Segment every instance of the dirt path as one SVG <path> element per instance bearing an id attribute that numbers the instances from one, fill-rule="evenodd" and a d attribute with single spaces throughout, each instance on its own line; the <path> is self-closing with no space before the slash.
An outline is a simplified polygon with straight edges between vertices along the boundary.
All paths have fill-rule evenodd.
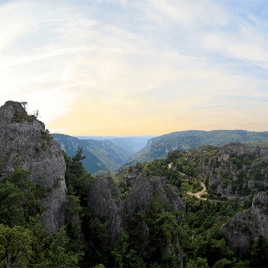
<path id="1" fill-rule="evenodd" d="M 200 191 L 196 193 L 188 192 L 186 193 L 188 194 L 196 197 L 202 200 L 207 200 L 207 198 L 204 198 L 200 196 L 203 194 L 207 194 L 207 190 L 205 184 L 202 182 L 200 182 L 202 187 L 204 188 Z M 191 178 L 191 177 L 183 173 L 179 172 L 181 176 L 182 175 L 184 177 Z M 168 165 L 168 169 L 171 169 L 173 165 L 173 163 L 169 163 Z"/>
<path id="2" fill-rule="evenodd" d="M 203 200 L 207 200 L 207 198 L 205 198 L 201 197 L 202 194 L 206 194 L 207 192 L 205 184 L 202 182 L 200 182 L 203 188 L 202 190 L 196 193 L 188 192 L 186 193 L 188 194 L 196 197 Z"/>

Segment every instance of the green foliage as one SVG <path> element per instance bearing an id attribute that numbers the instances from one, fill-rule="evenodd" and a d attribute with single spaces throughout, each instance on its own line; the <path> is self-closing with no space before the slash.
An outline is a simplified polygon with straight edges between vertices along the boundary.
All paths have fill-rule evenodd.
<path id="1" fill-rule="evenodd" d="M 268 261 L 268 243 L 267 243 L 262 235 L 259 235 L 257 239 L 255 240 L 250 254 L 251 254 L 251 258 L 250 263 L 252 267 L 264 267 L 267 265 Z"/>
<path id="2" fill-rule="evenodd" d="M 28 222 L 30 217 L 40 214 L 42 212 L 42 208 L 39 200 L 38 199 L 39 192 L 41 187 L 38 187 L 29 180 L 27 172 L 19 169 L 15 169 L 8 177 L 5 177 L 4 181 L 0 185 L 0 222 L 9 226 L 24 225 Z"/>
<path id="3" fill-rule="evenodd" d="M 21 104 L 24 110 L 24 112 L 15 112 L 15 113 L 12 119 L 12 122 L 18 123 L 27 122 L 31 123 L 32 122 L 36 119 L 37 119 L 39 115 L 39 111 L 37 110 L 32 113 L 34 114 L 28 114 L 27 111 L 27 107 L 28 103 L 26 102 L 21 102 Z"/>
<path id="4" fill-rule="evenodd" d="M 97 265 L 92 268 L 104 268 L 106 267 L 102 264 L 97 264 Z"/>
<path id="5" fill-rule="evenodd" d="M 91 139 L 85 140 L 76 139 L 76 138 L 61 134 L 53 134 L 54 139 L 58 141 L 58 143 L 66 148 L 66 152 L 68 156 L 73 156 L 76 152 L 78 147 L 82 147 L 86 158 L 83 162 L 84 167 L 86 171 L 95 176 L 104 174 L 99 174 L 99 171 L 104 170 L 108 171 L 109 175 L 113 174 L 109 171 L 113 171 L 117 170 L 120 165 L 127 159 L 128 155 L 124 150 L 117 146 L 109 140 L 101 141 L 103 140 L 95 140 Z"/>
<path id="6" fill-rule="evenodd" d="M 78 196 L 71 195 L 67 195 L 65 200 L 62 206 L 62 208 L 69 217 L 71 218 L 76 215 L 80 215 L 78 214 L 82 211 L 82 207 L 80 205 L 80 200 Z"/>
<path id="7" fill-rule="evenodd" d="M 146 268 L 146 264 L 143 260 L 143 259 L 135 250 L 131 249 L 129 253 L 125 256 L 125 267 L 134 268 Z"/>
<path id="8" fill-rule="evenodd" d="M 114 249 L 111 252 L 112 256 L 115 258 L 115 262 L 117 266 L 117 267 L 122 268 L 123 266 L 123 257 L 125 253 L 126 249 L 129 244 L 127 243 L 128 237 L 127 233 L 125 231 L 121 230 L 116 241 Z"/>
<path id="9" fill-rule="evenodd" d="M 200 182 L 200 166 L 219 165 L 213 160 L 219 150 L 213 146 L 205 149 L 199 149 L 188 151 L 175 151 L 169 154 L 167 158 L 156 160 L 150 163 L 137 163 L 133 168 L 137 172 L 142 172 L 149 176 L 165 176 L 169 186 L 177 186 L 186 206 L 184 220 L 180 212 L 174 210 L 161 199 L 161 191 L 155 194 L 141 211 L 137 211 L 134 217 L 129 220 L 129 228 L 121 231 L 114 245 L 110 245 L 109 235 L 103 223 L 105 219 L 95 217 L 90 211 L 87 204 L 87 197 L 92 176 L 84 170 L 82 163 L 85 157 L 81 148 L 76 153 L 73 157 L 69 157 L 64 153 L 67 168 L 66 179 L 68 194 L 62 208 L 66 216 L 66 224 L 52 238 L 46 235 L 41 226 L 43 210 L 39 201 L 49 190 L 31 183 L 26 172 L 17 169 L 0 183 L 0 229 L 0 266 L 6 267 L 8 262 L 15 262 L 10 266 L 21 267 L 99 267 L 135 267 L 139 268 L 152 267 L 204 267 L 224 268 L 233 267 L 240 268 L 264 266 L 268 260 L 267 243 L 261 235 L 255 240 L 249 255 L 237 255 L 229 248 L 220 227 L 238 212 L 251 206 L 252 196 L 244 203 L 234 200 L 205 201 L 188 195 L 187 191 L 196 192 L 202 189 Z M 226 185 L 231 183 L 233 187 L 245 193 L 244 179 L 251 167 L 250 175 L 257 176 L 263 171 L 264 166 L 252 156 L 237 156 L 231 155 L 224 171 L 220 169 L 218 174 Z M 149 227 L 148 241 L 149 245 L 148 256 L 144 256 L 138 249 L 132 247 L 134 238 L 133 231 L 141 222 Z M 122 196 L 126 199 L 132 188 L 132 184 L 120 179 L 118 183 Z M 233 181 L 229 171 L 233 168 L 237 169 L 238 180 Z M 84 240 L 79 240 L 80 223 Z M 255 173 L 251 170 L 254 164 L 258 164 Z M 49 135 L 44 133 L 44 140 L 49 141 Z M 260 205 L 257 199 L 255 205 Z"/>
<path id="10" fill-rule="evenodd" d="M 127 198 L 132 189 L 132 187 L 125 181 L 120 181 L 118 185 L 120 190 L 121 196 L 122 201 L 126 201 Z"/>
<path id="11" fill-rule="evenodd" d="M 81 251 L 75 252 L 68 250 L 68 246 L 69 240 L 68 236 L 67 236 L 65 227 L 63 226 L 54 236 L 52 239 L 50 246 L 48 250 L 48 255 L 49 263 L 45 266 L 43 267 L 51 267 L 64 268 L 69 267 L 71 268 L 78 267 L 78 263 L 84 253 L 80 252 Z"/>
<path id="12" fill-rule="evenodd" d="M 232 268 L 248 268 L 250 267 L 250 263 L 249 260 L 243 260 L 245 261 L 240 260 L 234 263 L 233 264 Z"/>
<path id="13" fill-rule="evenodd" d="M 92 267 L 99 263 L 105 264 L 113 263 L 111 255 L 111 249 L 107 243 L 108 233 L 104 225 L 100 221 L 100 220 L 95 217 L 90 213 L 89 209 L 85 207 L 83 210 L 82 224 L 82 228 L 86 243 L 85 255 L 82 267 Z"/>
<path id="14" fill-rule="evenodd" d="M 35 115 L 28 115 L 28 113 L 27 112 L 23 112 L 21 113 L 15 112 L 15 113 L 12 119 L 12 122 L 19 123 L 26 122 L 30 123 L 33 122 L 34 119 L 36 119 Z"/>
<path id="15" fill-rule="evenodd" d="M 33 253 L 32 248 L 32 235 L 30 231 L 20 226 L 15 226 L 11 228 L 0 223 L 0 267 L 23 267 L 27 268 L 31 257 Z"/>
<path id="16" fill-rule="evenodd" d="M 86 172 L 83 166 L 82 161 L 86 157 L 82 155 L 83 153 L 82 148 L 78 148 L 78 149 L 76 153 L 73 157 L 69 157 L 65 154 L 67 153 L 62 152 L 64 156 L 66 164 L 66 173 L 65 178 L 68 190 L 69 193 L 80 197 L 81 201 L 85 201 L 87 198 L 87 196 L 92 176 Z"/>
<path id="17" fill-rule="evenodd" d="M 182 180 L 181 186 L 179 190 L 180 193 L 183 194 L 188 192 L 193 193 L 195 193 L 201 191 L 203 188 L 199 180 L 195 178 L 191 179 Z"/>
<path id="18" fill-rule="evenodd" d="M 44 142 L 42 145 L 42 149 L 45 150 L 46 150 L 51 143 L 53 139 L 53 138 L 48 129 L 43 130 L 41 132 L 41 136 Z M 37 147 L 36 152 L 40 151 L 39 150 Z"/>
<path id="19" fill-rule="evenodd" d="M 23 207 L 19 206 L 23 196 L 21 192 L 17 186 L 8 181 L 5 182 L 0 184 L 0 222 L 7 225 L 14 226 L 20 224 L 22 219 L 24 215 L 24 212 Z"/>
<path id="20" fill-rule="evenodd" d="M 212 268 L 232 268 L 232 261 L 229 260 L 225 258 L 218 260 L 213 266 Z"/>
<path id="21" fill-rule="evenodd" d="M 176 217 L 176 211 L 170 210 L 169 206 L 161 201 L 161 196 L 158 191 L 148 202 L 144 213 L 138 212 L 138 214 L 147 224 L 150 230 L 150 251 L 151 253 L 150 262 L 154 264 L 156 268 L 158 264 L 160 267 L 176 267 L 181 263 L 177 257 L 181 251 L 181 247 L 179 242 L 179 238 L 183 235 L 183 230 L 180 228 L 178 219 Z"/>
<path id="22" fill-rule="evenodd" d="M 207 261 L 207 259 L 205 258 L 201 258 L 199 257 L 195 260 L 189 260 L 186 265 L 186 268 L 209 268 Z"/>
<path id="23" fill-rule="evenodd" d="M 213 146 L 222 146 L 231 142 L 257 142 L 250 147 L 255 149 L 256 145 L 267 146 L 268 135 L 266 131 L 261 133 L 237 130 L 218 130 L 216 131 L 211 131 L 207 132 L 203 131 L 189 131 L 175 132 L 152 139 L 150 146 L 146 146 L 145 148 L 134 154 L 131 158 L 131 165 L 137 161 L 143 162 L 150 161 L 157 158 L 161 158 L 165 156 L 167 149 L 170 150 L 174 148 L 178 150 L 192 150 L 192 148 L 204 148 L 208 151 L 213 151 L 216 147 Z"/>

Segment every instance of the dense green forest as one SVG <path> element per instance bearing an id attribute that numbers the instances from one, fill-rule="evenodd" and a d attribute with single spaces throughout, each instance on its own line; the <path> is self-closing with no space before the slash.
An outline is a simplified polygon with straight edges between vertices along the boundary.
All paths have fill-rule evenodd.
<path id="1" fill-rule="evenodd" d="M 66 224 L 53 236 L 47 236 L 42 227 L 42 213 L 44 209 L 38 201 L 51 189 L 34 185 L 29 179 L 28 175 L 24 170 L 16 169 L 0 183 L 0 267 L 164 267 L 184 267 L 191 268 L 212 267 L 217 268 L 230 267 L 266 267 L 268 262 L 268 245 L 263 236 L 259 235 L 249 250 L 232 251 L 222 232 L 222 226 L 227 222 L 238 212 L 250 207 L 252 198 L 243 201 L 233 200 L 212 200 L 207 193 L 203 199 L 188 194 L 200 191 L 202 187 L 197 176 L 198 164 L 203 158 L 192 152 L 173 151 L 167 158 L 146 163 L 138 163 L 134 166 L 126 168 L 113 176 L 120 190 L 122 201 L 126 199 L 131 189 L 124 176 L 125 172 L 133 171 L 146 174 L 149 178 L 155 176 L 164 176 L 168 184 L 176 186 L 183 201 L 186 206 L 186 211 L 182 212 L 181 220 L 176 220 L 176 211 L 171 210 L 161 203 L 157 194 L 148 202 L 146 212 L 137 213 L 137 219 L 143 219 L 150 228 L 150 256 L 146 258 L 132 247 L 133 242 L 129 238 L 127 230 L 121 230 L 113 246 L 108 241 L 108 233 L 101 219 L 95 217 L 88 207 L 87 198 L 92 176 L 85 171 L 82 164 L 84 158 L 82 149 L 79 149 L 74 157 L 69 157 L 63 152 L 67 167 L 65 176 L 68 192 L 66 200 L 62 207 L 66 214 Z M 213 155 L 214 146 L 206 151 Z M 170 168 L 169 163 L 175 164 L 177 168 Z M 241 166 L 241 161 L 232 161 Z"/>

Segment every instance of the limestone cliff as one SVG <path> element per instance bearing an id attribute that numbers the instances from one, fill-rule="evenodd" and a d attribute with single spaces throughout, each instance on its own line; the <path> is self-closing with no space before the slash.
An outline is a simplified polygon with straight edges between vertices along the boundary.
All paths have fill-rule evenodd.
<path id="1" fill-rule="evenodd" d="M 140 214 L 146 215 L 151 208 L 148 204 L 153 198 L 160 201 L 161 207 L 162 212 L 167 211 L 185 211 L 186 207 L 180 198 L 177 193 L 178 189 L 175 187 L 170 185 L 168 186 L 164 177 L 153 177 L 149 179 L 148 177 L 141 173 L 133 180 L 132 189 L 125 203 L 124 214 L 124 222 L 125 226 L 128 226 L 128 233 L 130 237 L 131 245 L 146 258 L 150 256 L 149 250 L 152 245 L 150 239 L 152 231 L 150 226 L 144 217 L 140 217 Z M 178 223 L 182 220 L 182 216 L 178 215 L 176 219 Z M 173 240 L 173 247 L 175 243 Z"/>
<path id="2" fill-rule="evenodd" d="M 122 226 L 122 220 L 123 204 L 120 198 L 120 193 L 117 187 L 112 179 L 108 178 L 97 177 L 91 181 L 88 199 L 88 205 L 90 209 L 96 217 L 100 219 L 102 223 L 104 223 L 107 230 L 109 234 L 109 243 L 114 244 L 115 241 L 119 233 Z"/>
<path id="3" fill-rule="evenodd" d="M 178 195 L 176 187 L 166 185 L 165 177 L 154 177 L 150 179 L 142 173 L 138 175 L 132 171 L 128 185 L 131 189 L 125 201 L 122 200 L 119 189 L 115 183 L 111 178 L 96 177 L 91 181 L 88 202 L 88 206 L 93 213 L 105 226 L 109 234 L 109 243 L 113 244 L 121 230 L 125 230 L 130 238 L 131 247 L 132 247 L 145 257 L 149 256 L 151 230 L 146 220 L 140 217 L 140 213 L 146 213 L 149 209 L 148 204 L 153 197 L 158 197 L 162 207 L 162 212 L 167 210 L 172 211 L 185 211 L 185 206 Z M 175 217 L 178 222 L 183 218 L 179 214 Z"/>
<path id="4" fill-rule="evenodd" d="M 268 241 L 268 195 L 264 192 L 258 192 L 254 197 L 252 202 L 252 206 L 250 209 L 239 212 L 232 218 L 232 220 L 223 227 L 223 231 L 228 241 L 231 248 L 236 250 L 237 249 L 241 249 L 245 250 L 250 248 L 254 241 L 260 234 L 264 236 L 267 243 Z"/>
<path id="5" fill-rule="evenodd" d="M 22 104 L 18 102 L 8 101 L 0 108 L 0 181 L 17 167 L 28 172 L 30 180 L 34 183 L 48 189 L 47 193 L 41 204 L 45 207 L 44 218 L 44 227 L 49 234 L 53 234 L 64 224 L 65 218 L 63 213 L 60 208 L 66 197 L 66 189 L 65 178 L 66 165 L 59 146 L 57 142 L 53 140 L 49 133 L 45 129 L 45 125 L 32 115 L 28 115 Z"/>
<path id="6" fill-rule="evenodd" d="M 261 150 L 258 145 L 255 149 L 246 148 L 246 146 L 240 143 L 232 143 L 215 150 L 214 154 L 204 153 L 203 159 L 200 163 L 198 169 L 198 177 L 206 181 L 207 185 L 211 192 L 227 198 L 240 198 L 242 199 L 252 193 L 257 193 L 257 192 L 265 189 L 268 185 L 268 154 L 267 150 Z"/>

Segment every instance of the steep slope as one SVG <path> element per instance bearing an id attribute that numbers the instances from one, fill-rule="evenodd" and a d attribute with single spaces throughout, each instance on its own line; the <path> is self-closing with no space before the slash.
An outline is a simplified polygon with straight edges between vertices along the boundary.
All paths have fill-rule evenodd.
<path id="1" fill-rule="evenodd" d="M 267 227 L 268 223 L 268 196 L 266 192 L 258 192 L 253 199 L 251 208 L 237 213 L 223 228 L 223 232 L 228 240 L 230 247 L 235 250 L 244 250 L 249 249 L 258 236 L 261 234 L 268 243 L 268 231 Z"/>
<path id="2" fill-rule="evenodd" d="M 157 166 L 156 171 L 170 172 L 175 171 L 178 175 L 177 181 L 178 181 L 184 178 L 195 178 L 205 183 L 210 197 L 233 199 L 237 198 L 241 200 L 246 199 L 251 194 L 255 194 L 260 191 L 264 190 L 268 188 L 268 150 L 265 146 L 261 147 L 255 144 L 255 149 L 251 143 L 248 147 L 241 143 L 231 143 L 221 147 L 205 146 L 189 150 L 181 151 L 178 150 L 170 152 L 165 159 L 154 161 L 147 166 Z"/>
<path id="3" fill-rule="evenodd" d="M 116 138 L 108 139 L 112 142 L 117 146 L 123 150 L 129 155 L 130 155 L 140 150 L 144 147 L 145 147 L 149 138 L 145 137 L 114 137 Z"/>
<path id="4" fill-rule="evenodd" d="M 130 156 L 124 166 L 132 165 L 137 162 L 143 162 L 150 161 L 156 158 L 160 158 L 165 156 L 169 152 L 175 150 L 185 150 L 204 145 L 221 146 L 233 142 L 255 142 L 268 141 L 268 132 L 253 132 L 242 130 L 224 130 L 204 131 L 192 130 L 190 131 L 175 132 L 150 139 L 147 144 L 146 147 Z"/>
<path id="5" fill-rule="evenodd" d="M 153 136 L 130 136 L 124 137 L 104 136 L 77 136 L 78 139 L 85 140 L 100 140 L 98 141 L 108 140 L 112 142 L 118 147 L 122 149 L 124 151 L 129 155 L 134 153 L 140 150 L 144 147 L 146 146 L 147 142 Z"/>
<path id="6" fill-rule="evenodd" d="M 268 150 L 264 147 L 262 148 L 258 146 L 252 149 L 252 144 L 249 146 L 239 143 L 233 143 L 217 148 L 218 147 L 204 148 L 196 151 L 192 150 L 192 153 L 189 153 L 187 157 L 191 158 L 192 162 L 189 166 L 189 169 L 195 169 L 194 174 L 197 177 L 205 181 L 211 195 L 225 197 L 229 199 L 236 198 L 242 199 L 256 192 L 263 190 L 268 187 Z M 196 168 L 192 168 L 195 164 Z M 185 166 L 183 167 L 186 170 Z"/>
<path id="7" fill-rule="evenodd" d="M 120 167 L 121 164 L 127 159 L 128 155 L 120 148 L 115 145 L 110 141 L 106 140 L 101 141 L 93 140 L 80 140 L 77 138 L 71 136 L 60 134 L 52 134 L 53 138 L 60 144 L 61 149 L 65 151 L 67 155 L 71 156 L 75 155 L 76 151 L 80 146 L 83 150 L 83 154 L 87 157 L 83 160 L 83 164 L 86 170 L 90 173 L 94 173 L 101 170 L 113 171 Z"/>
<path id="8" fill-rule="evenodd" d="M 53 234 L 65 223 L 65 216 L 61 210 L 61 206 L 66 197 L 66 192 L 65 175 L 66 167 L 64 159 L 58 144 L 45 129 L 45 125 L 33 116 L 27 114 L 21 103 L 17 102 L 8 101 L 0 109 L 0 182 L 17 167 L 28 172 L 30 180 L 35 184 L 44 187 L 48 190 L 46 196 L 42 199 L 42 203 L 45 208 L 44 217 L 44 225 L 46 230 L 49 234 Z"/>

